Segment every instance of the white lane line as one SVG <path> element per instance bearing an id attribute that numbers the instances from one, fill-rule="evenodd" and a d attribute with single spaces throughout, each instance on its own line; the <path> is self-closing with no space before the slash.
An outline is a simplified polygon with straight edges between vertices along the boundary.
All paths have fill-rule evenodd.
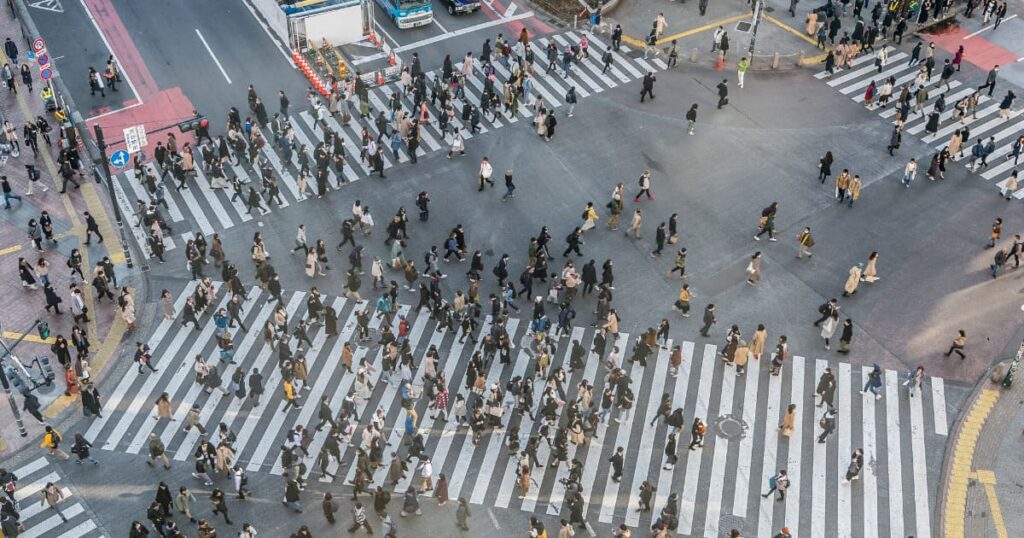
<path id="1" fill-rule="evenodd" d="M 686 391 L 688 387 L 690 366 L 692 360 L 695 343 L 688 341 L 682 341 L 682 361 L 676 379 L 673 394 L 673 408 L 685 408 L 686 398 Z M 674 465 L 672 470 L 666 470 L 662 466 L 656 486 L 656 494 L 654 507 L 663 507 L 667 504 L 667 500 L 671 489 L 674 472 Z M 677 457 L 682 441 L 681 436 L 677 432 Z M 651 518 L 657 517 L 652 513 Z"/>
<path id="2" fill-rule="evenodd" d="M 712 462 L 709 491 L 706 505 L 707 509 L 704 525 L 704 538 L 716 538 L 723 532 L 719 528 L 722 504 L 727 459 L 730 446 L 728 438 L 716 434 L 714 440 Z M 717 416 L 731 415 L 733 410 L 736 376 L 733 368 L 724 367 L 722 374 L 720 398 Z M 709 376 L 707 383 L 711 384 L 714 376 Z M 790 502 L 797 504 L 795 500 Z"/>
<path id="3" fill-rule="evenodd" d="M 444 34 L 448 34 L 449 32 L 445 27 L 440 24 L 437 18 L 438 17 L 433 17 L 433 22 Z"/>
<path id="4" fill-rule="evenodd" d="M 617 504 L 618 493 L 621 488 L 621 477 L 619 482 L 613 480 L 613 471 L 608 473 L 604 496 L 600 503 L 599 522 L 604 523 L 612 523 Z M 619 446 L 628 450 L 630 441 L 633 423 L 638 412 L 634 403 L 629 419 L 619 424 L 615 443 L 612 448 L 613 455 Z M 645 368 L 639 364 L 634 364 L 627 375 L 641 385 L 645 372 Z M 610 465 L 605 468 L 611 471 Z M 621 349 L 630 349 L 626 346 Z M 628 498 L 629 492 L 625 492 Z M 624 456 L 629 453 L 624 452 Z"/>
<path id="5" fill-rule="evenodd" d="M 60 534 L 59 538 L 79 538 L 96 529 L 96 524 L 91 520 L 87 520 L 72 529 Z"/>
<path id="6" fill-rule="evenodd" d="M 812 417 L 814 426 L 808 430 L 810 434 L 813 449 L 812 464 L 811 525 L 810 536 L 824 536 L 825 512 L 826 461 L 827 455 L 826 444 L 815 442 L 819 427 L 817 425 L 820 414 L 827 410 L 827 406 L 823 403 L 821 408 L 812 407 Z M 828 366 L 826 360 L 816 359 L 814 381 L 815 387 Z M 903 534 L 894 534 L 895 537 Z"/>
<path id="7" fill-rule="evenodd" d="M 993 25 L 989 25 L 982 28 L 974 32 L 967 35 L 962 39 L 965 41 L 982 33 L 985 31 L 990 29 L 994 27 L 994 23 Z M 1002 22 L 1005 22 L 1009 20 L 1018 17 L 1016 13 L 1005 18 Z"/>
<path id="8" fill-rule="evenodd" d="M 472 504 L 483 504 L 486 498 L 488 489 L 492 484 L 492 478 L 505 438 L 501 436 L 491 435 L 484 458 L 480 466 L 469 501 Z M 525 373 L 531 358 L 527 350 L 521 347 L 510 378 L 522 377 Z M 517 403 L 513 401 L 509 414 L 510 422 Z M 452 478 L 453 482 L 458 475 L 458 467 Z M 510 455 L 511 459 L 519 455 Z"/>
<path id="9" fill-rule="evenodd" d="M 837 417 L 836 440 L 836 446 L 839 464 L 835 468 L 838 493 L 837 535 L 841 538 L 849 538 L 852 533 L 852 515 L 851 510 L 852 494 L 849 484 L 843 484 L 849 456 L 852 452 L 851 445 L 852 432 L 851 380 L 851 364 L 841 362 L 838 366 L 837 388 L 838 396 L 836 407 L 839 412 Z"/>
<path id="10" fill-rule="evenodd" d="M 136 434 L 126 451 L 137 455 L 147 443 L 148 434 L 159 429 L 161 421 L 150 427 L 149 411 L 155 407 L 154 400 L 150 398 L 159 382 L 162 393 L 167 391 L 172 402 L 179 402 L 172 416 L 173 420 L 163 424 L 163 431 L 159 435 L 164 445 L 169 447 L 175 435 L 185 423 L 185 418 L 203 387 L 195 382 L 193 357 L 201 354 L 205 356 L 204 349 L 211 343 L 212 349 L 216 349 L 214 333 L 215 325 L 208 321 L 198 336 L 191 326 L 183 326 L 175 338 L 173 352 L 166 354 L 173 357 L 177 365 L 165 367 L 164 371 L 174 371 L 171 379 L 161 381 L 161 375 L 151 374 L 136 397 L 136 404 L 132 409 L 133 413 L 127 413 L 118 426 L 130 426 L 139 414 L 145 419 L 136 430 Z M 244 302 L 244 308 L 250 308 L 253 301 L 261 291 L 259 287 L 254 287 Z M 178 398 L 176 394 L 187 377 L 192 382 L 186 397 Z M 226 307 L 231 297 L 231 293 L 226 293 L 212 313 Z M 178 355 L 182 345 L 190 340 L 192 344 L 186 353 Z M 220 368 L 220 361 L 215 364 Z"/>
<path id="11" fill-rule="evenodd" d="M 244 1 L 241 3 L 249 10 L 253 17 L 282 54 L 292 68 L 296 68 L 296 65 L 289 54 L 280 41 L 271 31 L 254 9 L 250 4 L 250 2 Z"/>
<path id="12" fill-rule="evenodd" d="M 597 475 L 597 468 L 602 466 L 598 459 L 602 457 L 603 440 L 608 438 L 607 430 L 612 419 L 610 415 L 598 425 L 598 437 L 591 440 L 591 445 L 588 449 L 584 468 L 584 472 L 581 482 L 581 494 L 584 500 L 583 514 L 585 518 L 591 502 L 591 498 Z M 621 333 L 618 342 L 610 342 L 609 345 L 617 345 L 623 350 L 628 349 L 629 334 Z M 603 386 L 599 388 L 595 386 L 595 402 L 599 394 L 603 394 Z M 608 484 L 606 490 L 611 487 L 611 473 L 608 473 Z M 614 453 L 615 448 L 622 445 L 613 444 L 610 452 Z M 612 413 L 618 413 L 613 407 Z"/>
<path id="13" fill-rule="evenodd" d="M 904 536 L 904 511 L 900 423 L 900 409 L 898 375 L 895 371 L 887 370 L 885 377 L 886 422 L 887 426 L 886 455 L 888 464 L 887 485 L 889 506 L 888 511 L 890 517 L 889 526 L 889 536 Z"/>
<path id="14" fill-rule="evenodd" d="M 44 468 L 49 464 L 45 457 L 40 457 L 32 462 L 12 471 L 14 475 L 18 476 L 19 481 L 26 481 L 30 475 Z"/>
<path id="15" fill-rule="evenodd" d="M 509 18 L 513 16 L 518 7 L 516 3 L 512 2 L 505 11 L 503 15 L 504 18 Z"/>
<path id="16" fill-rule="evenodd" d="M 863 519 L 864 527 L 863 534 L 864 538 L 875 538 L 879 537 L 878 524 L 878 492 L 877 488 L 878 460 L 876 441 L 876 397 L 871 393 L 862 396 L 863 448 L 864 465 L 861 471 L 860 478 L 863 489 L 864 508 Z M 868 381 L 871 368 L 866 366 L 862 368 L 861 387 Z"/>
<path id="17" fill-rule="evenodd" d="M 737 473 L 732 508 L 732 514 L 745 519 L 749 500 L 749 486 L 751 482 L 751 465 L 753 454 L 753 430 L 749 435 L 745 435 L 739 444 L 739 458 L 737 462 Z M 756 424 L 757 404 L 761 360 L 748 361 L 748 369 L 745 375 L 743 418 L 744 423 L 751 425 Z"/>
<path id="18" fill-rule="evenodd" d="M 275 394 L 283 394 L 279 386 L 281 379 L 281 373 L 279 368 L 275 368 L 271 374 L 264 378 L 264 398 L 259 406 L 250 409 L 242 426 L 237 432 L 236 441 L 233 446 L 246 447 L 265 411 L 271 407 Z M 286 316 L 286 323 L 292 323 L 300 306 L 305 302 L 305 292 L 295 292 L 285 306 Z M 267 355 L 277 350 L 265 344 L 258 358 L 263 358 L 263 350 L 269 350 Z M 240 453 L 243 448 L 239 448 Z"/>
<path id="19" fill-rule="evenodd" d="M 781 392 L 781 374 L 779 375 L 769 375 L 768 395 L 765 422 L 762 475 L 767 488 L 768 477 L 775 475 L 777 471 L 777 453 L 778 433 L 773 427 L 779 423 Z M 758 529 L 756 536 L 772 536 L 774 510 L 776 493 L 773 493 L 766 498 L 758 497 L 759 504 Z M 791 482 L 791 486 L 800 486 Z M 770 357 L 766 353 L 765 358 Z"/>
<path id="20" fill-rule="evenodd" d="M 792 363 L 792 386 L 790 400 L 790 404 L 795 404 L 798 415 L 794 423 L 794 430 L 787 441 L 788 455 L 787 472 L 794 487 L 790 488 L 787 493 L 786 510 L 784 519 L 792 534 L 799 536 L 800 508 L 801 510 L 800 493 L 802 488 L 801 475 L 801 467 L 804 463 L 802 456 L 802 443 L 801 436 L 803 432 L 801 414 L 804 409 L 806 358 L 799 356 L 794 356 Z M 767 427 L 771 427 L 770 422 Z"/>
<path id="21" fill-rule="evenodd" d="M 21 538 L 35 538 L 43 536 L 52 536 L 51 531 L 64 523 L 58 514 L 54 515 L 39 523 L 34 523 L 32 527 L 25 532 L 18 535 Z M 83 513 L 85 508 L 80 504 L 75 504 L 67 508 L 63 508 L 62 511 L 65 518 L 69 520 Z"/>
<path id="22" fill-rule="evenodd" d="M 524 19 L 534 16 L 534 12 L 530 11 L 511 17 L 496 19 L 460 29 L 452 32 L 432 37 L 395 48 L 393 49 L 396 54 L 411 50 L 416 49 L 462 35 Z M 354 65 L 359 65 L 384 58 L 386 54 L 382 52 L 359 58 L 353 61 Z"/>
<path id="23" fill-rule="evenodd" d="M 86 433 L 86 438 L 91 439 L 93 443 L 97 443 L 99 435 L 116 410 L 136 379 L 141 375 L 136 368 L 130 368 L 118 384 L 107 403 L 103 406 L 106 413 L 103 417 L 94 421 Z M 149 344 L 152 349 L 157 349 L 173 324 L 177 323 L 177 316 L 173 320 L 163 319 L 150 339 Z M 190 281 L 175 301 L 174 306 L 175 313 L 180 312 L 186 301 L 193 293 L 199 281 Z M 114 449 L 108 442 L 102 447 L 107 450 Z"/>
<path id="24" fill-rule="evenodd" d="M 262 335 L 262 330 L 274 309 L 275 305 L 272 301 L 267 301 L 255 317 L 247 320 L 250 329 L 236 349 L 235 356 L 243 358 L 243 362 L 258 337 Z M 184 461 L 193 454 L 193 449 L 200 437 L 199 430 L 195 428 L 189 432 L 181 443 L 175 450 L 174 461 Z M 214 391 L 205 402 L 200 413 L 200 423 L 205 424 L 210 423 L 210 416 L 216 409 L 223 395 L 222 391 Z M 223 423 L 230 428 L 235 416 L 242 405 L 249 402 L 250 398 L 242 398 L 232 397 L 228 407 L 218 422 Z M 254 367 L 263 372 L 263 367 L 270 352 L 269 348 L 265 346 L 257 355 L 256 361 L 247 368 L 249 374 Z M 240 452 L 244 447 L 235 446 L 236 452 Z"/>
<path id="25" fill-rule="evenodd" d="M 55 472 L 51 472 L 44 476 L 33 481 L 33 483 L 26 485 L 23 484 L 15 493 L 15 501 L 19 503 L 33 497 L 43 489 L 46 483 L 56 483 L 60 480 L 60 476 Z"/>
<path id="26" fill-rule="evenodd" d="M 930 507 L 929 492 L 927 480 L 926 451 L 924 433 L 923 407 L 922 403 L 923 391 L 919 390 L 917 396 L 910 398 L 910 410 L 912 451 L 913 457 L 913 476 L 914 482 L 917 530 L 917 536 L 931 536 Z"/>
<path id="27" fill-rule="evenodd" d="M 495 515 L 492 510 L 493 509 L 488 508 L 487 512 L 489 516 L 492 523 L 497 530 L 501 530 L 501 528 Z"/>
<path id="28" fill-rule="evenodd" d="M 286 412 L 275 413 L 268 424 L 263 425 L 260 432 L 261 440 L 251 454 L 247 468 L 250 472 L 259 471 L 271 449 L 279 444 L 281 436 L 280 430 L 285 424 L 285 420 L 290 420 L 290 424 L 298 424 L 307 425 L 314 409 L 319 408 L 319 395 L 316 390 L 311 389 L 304 399 L 306 403 L 293 420 Z M 317 372 L 314 368 L 324 361 L 320 359 L 325 353 L 327 335 L 325 326 L 320 328 L 312 340 L 312 344 L 305 352 L 310 373 L 316 371 L 314 385 L 320 385 L 330 381 L 329 377 L 332 372 L 322 375 L 323 367 Z M 344 304 L 342 299 L 335 299 L 333 306 L 336 310 Z M 280 458 L 276 457 L 268 463 L 272 470 L 276 463 L 280 463 Z M 296 339 L 296 353 L 300 353 L 299 347 L 302 343 Z M 302 394 L 296 394 L 296 400 L 300 399 Z M 336 364 L 341 361 L 332 361 Z M 279 406 L 283 409 L 284 405 Z"/>
<path id="29" fill-rule="evenodd" d="M 197 35 L 226 80 L 229 85 L 232 84 L 232 81 L 221 63 L 214 53 L 213 51 L 198 28 L 196 28 L 195 31 Z"/>
<path id="30" fill-rule="evenodd" d="M 118 57 L 116 52 L 110 44 L 98 23 L 91 12 L 85 0 L 80 0 L 81 4 L 89 19 L 92 23 L 110 55 L 114 57 L 115 62 L 119 67 L 124 65 Z M 127 72 L 123 68 L 120 72 L 138 101 L 137 106 L 143 104 L 143 99 L 132 82 Z M 119 112 L 129 108 L 127 107 L 112 112 Z"/>
<path id="31" fill-rule="evenodd" d="M 639 508 L 639 491 L 642 483 L 648 479 L 652 458 L 656 466 L 661 467 L 661 460 L 663 452 L 655 449 L 658 427 L 647 425 L 643 430 L 634 466 L 635 470 L 627 506 L 625 521 L 626 525 L 635 529 L 639 524 L 641 512 L 633 507 Z M 649 424 L 648 420 L 658 413 L 666 379 L 671 351 L 662 348 L 658 353 L 656 362 L 654 379 L 648 389 L 644 391 L 648 393 L 647 411 L 640 416 L 644 423 Z M 589 361 L 595 364 L 599 361 Z"/>
<path id="32" fill-rule="evenodd" d="M 686 536 L 691 533 L 694 516 L 696 509 L 696 498 L 700 475 L 700 469 L 703 457 L 710 449 L 699 448 L 695 451 L 688 451 L 683 490 L 681 501 L 679 523 L 679 533 Z M 716 358 L 716 346 L 705 343 L 703 359 L 701 366 L 701 382 L 698 390 L 694 413 L 694 417 L 698 417 L 707 422 L 710 418 L 708 414 L 708 408 Z M 770 413 L 767 420 L 772 420 Z"/>
<path id="33" fill-rule="evenodd" d="M 931 378 L 932 398 L 932 402 L 935 432 L 940 435 L 944 436 L 948 435 L 948 427 L 944 394 L 944 382 L 942 378 L 936 377 Z"/>

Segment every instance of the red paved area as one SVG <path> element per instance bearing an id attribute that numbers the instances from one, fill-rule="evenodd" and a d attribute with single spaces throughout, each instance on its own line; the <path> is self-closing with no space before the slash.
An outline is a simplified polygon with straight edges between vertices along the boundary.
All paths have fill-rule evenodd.
<path id="1" fill-rule="evenodd" d="M 964 38 L 970 33 L 959 27 L 951 27 L 935 34 L 928 34 L 929 39 L 934 42 L 936 46 L 952 54 L 956 52 L 960 45 L 964 46 L 965 51 L 964 60 L 986 71 L 990 70 L 996 65 L 1010 65 L 1018 59 L 1018 55 L 992 42 L 985 39 L 981 35 L 975 36 L 965 41 Z"/>

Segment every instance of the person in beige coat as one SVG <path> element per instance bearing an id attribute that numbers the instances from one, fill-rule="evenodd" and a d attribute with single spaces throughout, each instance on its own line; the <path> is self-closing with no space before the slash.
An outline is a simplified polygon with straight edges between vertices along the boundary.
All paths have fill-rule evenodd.
<path id="1" fill-rule="evenodd" d="M 759 324 L 757 329 L 754 334 L 750 343 L 750 352 L 753 356 L 755 360 L 759 360 L 764 351 L 766 341 L 768 336 L 766 328 L 763 324 Z"/>
<path id="2" fill-rule="evenodd" d="M 842 295 L 843 297 L 847 297 L 856 293 L 862 274 L 863 264 L 857 264 L 850 269 L 848 278 L 844 286 L 844 291 Z"/>
<path id="3" fill-rule="evenodd" d="M 778 428 L 779 432 L 786 437 L 791 437 L 795 430 L 795 427 L 797 404 L 790 404 L 787 409 L 782 422 Z"/>
<path id="4" fill-rule="evenodd" d="M 852 208 L 859 197 L 862 185 L 862 181 L 859 175 L 855 175 L 848 183 L 846 194 L 846 198 L 848 202 L 848 207 Z"/>
<path id="5" fill-rule="evenodd" d="M 173 421 L 172 412 L 172 405 L 168 393 L 163 392 L 156 402 L 157 415 L 152 418 L 158 420 L 166 418 Z"/>
<path id="6" fill-rule="evenodd" d="M 741 376 L 746 370 L 746 366 L 748 362 L 750 353 L 750 348 L 745 340 L 740 339 L 737 344 L 734 356 L 734 363 L 736 370 L 736 375 Z"/>
<path id="7" fill-rule="evenodd" d="M 867 263 L 862 273 L 862 280 L 870 284 L 872 284 L 878 280 L 876 264 L 879 255 L 877 251 L 870 252 Z"/>

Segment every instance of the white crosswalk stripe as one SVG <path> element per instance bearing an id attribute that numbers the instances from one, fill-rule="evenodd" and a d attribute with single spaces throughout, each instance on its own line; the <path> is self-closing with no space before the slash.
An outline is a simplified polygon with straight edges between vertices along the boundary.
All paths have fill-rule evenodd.
<path id="1" fill-rule="evenodd" d="M 716 536 L 729 529 L 718 527 L 726 514 L 743 519 L 746 535 L 769 535 L 784 524 L 812 535 L 867 536 L 898 535 L 908 528 L 927 536 L 934 474 L 929 474 L 924 447 L 948 434 L 943 380 L 933 378 L 912 400 L 898 383 L 901 374 L 886 370 L 884 397 L 878 400 L 858 394 L 868 370 L 833 360 L 790 358 L 779 376 L 769 376 L 766 357 L 751 361 L 743 374 L 717 360 L 717 345 L 680 341 L 682 364 L 676 377 L 669 375 L 671 349 L 654 349 L 645 366 L 622 361 L 637 399 L 629 415 L 616 411 L 596 429 L 597 437 L 569 449 L 569 459 L 584 462 L 577 489 L 585 519 L 642 528 L 655 522 L 672 494 L 678 494 L 679 533 Z M 314 345 L 306 352 L 311 390 L 299 390 L 301 410 L 284 411 L 280 371 L 270 357 L 278 352 L 263 341 L 262 327 L 276 306 L 261 289 L 248 291 L 242 316 L 250 332 L 235 334 L 237 366 L 247 374 L 255 367 L 264 373 L 264 401 L 254 407 L 251 399 L 215 391 L 208 393 L 193 381 L 193 355 L 216 353 L 212 329 L 197 331 L 176 321 L 162 321 L 149 341 L 160 372 L 140 374 L 133 367 L 114 390 L 104 416 L 93 423 L 86 435 L 101 448 L 145 454 L 149 431 L 159 434 L 176 462 L 190 462 L 200 434 L 182 432 L 184 413 L 195 404 L 211 438 L 220 422 L 237 433 L 234 446 L 238 464 L 252 472 L 283 473 L 279 457 L 285 431 L 300 423 L 311 431 L 306 461 L 310 477 L 346 487 L 354 474 L 356 450 L 342 442 L 340 463 L 332 460 L 323 477 L 314 464 L 330 428 L 314 433 L 321 396 L 327 396 L 332 413 L 338 414 L 355 376 L 339 365 L 343 343 L 353 343 L 356 363 L 364 357 L 374 367 L 372 396 L 361 404 L 353 443 L 359 444 L 362 429 L 377 408 L 385 413 L 384 439 L 403 457 L 408 452 L 403 440 L 406 412 L 399 397 L 401 373 L 389 385 L 380 374 L 384 347 L 357 339 L 356 312 L 375 306 L 339 298 L 321 298 L 339 313 L 335 337 L 319 326 L 309 332 Z M 514 413 L 515 404 L 505 407 L 500 430 L 486 432 L 477 446 L 468 427 L 433 419 L 425 396 L 413 401 L 435 473 L 448 476 L 450 496 L 465 496 L 471 503 L 568 518 L 573 504 L 566 483 L 568 466 L 550 470 L 553 454 L 542 438 L 529 490 L 522 496 L 517 483 L 518 454 L 509 454 L 506 444 L 509 428 L 519 427 L 521 447 L 540 430 L 544 417 Z M 422 361 L 427 348 L 437 347 L 454 404 L 455 394 L 469 395 L 465 370 L 474 353 L 482 350 L 482 341 L 460 343 L 456 334 L 436 331 L 436 321 L 403 305 L 397 311 L 408 317 L 413 380 L 418 394 L 429 392 L 422 385 Z M 534 376 L 536 360 L 531 350 L 521 346 L 530 327 L 529 321 L 512 318 L 505 327 L 516 346 L 506 366 L 496 358 L 480 372 L 487 383 L 505 387 L 513 376 Z M 837 378 L 838 429 L 824 444 L 814 443 L 822 410 L 810 395 L 825 367 L 831 367 Z M 664 393 L 683 411 L 686 420 L 678 439 L 679 465 L 664 470 L 664 448 L 671 427 L 662 420 L 650 426 Z M 608 370 L 604 362 L 588 352 L 585 367 L 565 375 L 565 402 L 576 400 L 581 379 L 594 385 L 594 405 L 599 408 Z M 595 330 L 581 325 L 559 341 L 549 369 L 568 368 L 572 340 L 588 347 Z M 760 497 L 767 478 L 781 468 L 787 468 L 792 484 L 784 504 Z M 290 292 L 283 298 L 289 329 L 306 316 L 306 293 Z M 168 391 L 178 421 L 169 423 L 152 419 L 153 402 L 161 391 Z M 851 451 L 863 446 L 866 464 L 859 481 L 842 484 Z M 689 426 L 697 415 L 709 423 L 705 446 L 689 452 Z M 782 415 L 791 402 L 797 409 L 797 427 L 789 439 L 777 432 Z M 620 445 L 626 450 L 623 483 L 613 481 L 609 459 Z M 652 512 L 638 512 L 639 485 L 648 480 L 655 488 Z M 389 451 L 373 474 L 370 487 L 386 484 Z M 636 338 L 622 333 L 616 343 L 628 360 Z M 410 468 L 396 490 L 418 485 L 418 468 Z M 719 431 L 719 419 L 742 422 L 741 434 Z M 534 385 L 535 412 L 539 411 L 547 384 L 539 378 Z M 370 330 L 376 334 L 383 320 L 371 315 Z M 480 325 L 480 337 L 492 331 L 489 318 Z M 27 471 L 45 475 L 43 461 Z M 559 409 L 559 427 L 567 427 L 564 408 Z M 211 306 L 226 303 L 222 295 Z M 174 301 L 180 307 L 184 293 Z"/>
<path id="2" fill-rule="evenodd" d="M 57 467 L 49 462 L 46 457 L 40 457 L 17 467 L 6 465 L 6 469 L 17 477 L 17 488 L 13 496 L 18 504 L 19 522 L 25 526 L 26 531 L 19 533 L 19 537 L 42 538 L 102 538 L 96 523 L 85 514 L 85 509 L 80 500 L 68 487 L 63 486 Z M 67 521 L 63 521 L 56 511 L 45 504 L 41 493 L 49 483 L 55 483 L 64 497 L 55 506 Z M 96 468 L 96 472 L 101 472 L 101 466 Z"/>
<path id="3" fill-rule="evenodd" d="M 290 161 L 285 158 L 268 127 L 254 126 L 263 135 L 267 145 L 260 151 L 260 159 L 269 162 L 278 180 L 282 203 L 270 202 L 262 194 L 262 173 L 249 162 L 234 164 L 232 156 L 224 170 L 229 179 L 236 175 L 242 183 L 241 199 L 232 199 L 235 194 L 232 189 L 211 189 L 209 174 L 204 173 L 201 151 L 194 147 L 196 175 L 188 180 L 189 189 L 177 190 L 177 181 L 168 174 L 165 179 L 153 163 L 146 164 L 155 170 L 163 187 L 167 207 L 159 206 L 160 215 L 174 230 L 176 237 L 165 234 L 165 251 L 173 251 L 198 231 L 207 236 L 253 219 L 246 206 L 250 185 L 260 192 L 262 206 L 273 211 L 306 199 L 300 196 L 298 185 L 298 152 L 294 150 Z M 530 42 L 536 57 L 533 95 L 519 101 L 519 115 L 510 119 L 505 113 L 492 120 L 481 114 L 480 133 L 525 119 L 532 122 L 533 111 L 526 105 L 538 96 L 542 97 L 548 108 L 565 107 L 564 98 L 570 86 L 575 86 L 579 97 L 583 98 L 639 80 L 645 72 L 666 69 L 665 63 L 659 59 L 647 61 L 619 52 L 614 53 L 614 61 L 607 73 L 602 73 L 601 55 L 605 44 L 591 36 L 591 56 L 572 68 L 568 78 L 563 77 L 559 69 L 547 72 L 543 39 Z M 333 190 L 372 174 L 372 166 L 359 158 L 362 145 L 361 129 L 365 127 L 375 136 L 379 133 L 374 121 L 379 111 L 384 110 L 390 116 L 388 104 L 391 93 L 399 93 L 404 110 L 413 118 L 419 117 L 419 110 L 413 111 L 412 95 L 404 95 L 399 81 L 368 89 L 371 118 L 361 120 L 356 113 L 347 126 L 327 113 L 326 124 L 343 138 L 345 152 L 344 178 L 340 178 L 332 165 L 328 167 L 328 184 Z M 142 181 L 130 168 L 114 175 L 115 197 L 123 213 L 127 216 L 132 234 L 147 258 L 152 256 L 148 246 L 149 228 L 138 226 L 137 203 L 141 201 L 147 204 L 154 198 Z M 436 119 L 439 109 L 428 101 L 430 121 L 422 122 L 420 129 L 422 141 L 417 152 L 417 157 L 448 150 L 449 142 L 438 126 Z M 311 153 L 317 143 L 323 139 L 322 132 L 311 112 L 305 109 L 292 115 L 290 122 L 295 132 L 295 141 L 308 147 Z M 479 64 L 465 86 L 467 100 L 478 107 L 484 87 Z M 495 62 L 496 74 L 495 88 L 498 93 L 512 74 L 499 62 Z M 550 38 L 563 50 L 566 45 L 579 42 L 579 33 L 567 32 Z M 387 139 L 383 139 L 378 146 L 387 170 L 396 164 Z M 456 100 L 456 126 L 469 127 L 461 119 L 461 101 Z M 407 147 L 403 141 L 398 162 L 405 163 L 409 160 Z M 316 166 L 313 162 L 309 186 L 315 191 Z M 439 69 L 428 73 L 428 81 L 441 74 Z M 465 129 L 463 135 L 467 140 L 474 136 Z"/>
<path id="4" fill-rule="evenodd" d="M 956 131 L 969 131 L 970 139 L 962 142 L 962 154 L 950 156 L 953 161 L 972 160 L 972 148 L 979 139 L 986 144 L 991 136 L 997 148 L 986 157 L 987 165 L 973 170 L 985 180 L 994 182 L 994 188 L 1002 190 L 1017 166 L 1012 159 L 1012 147 L 1017 137 L 1024 133 L 1024 116 L 1019 111 L 1010 113 L 1008 118 L 997 117 L 1001 99 L 995 99 L 956 79 L 957 74 L 950 80 L 949 89 L 941 82 L 941 66 L 937 66 L 925 87 L 931 87 L 928 98 L 920 113 L 911 112 L 905 124 L 904 134 L 918 136 L 938 152 L 945 148 Z M 891 123 L 897 114 L 895 103 L 905 82 L 911 87 L 911 104 L 915 102 L 913 94 L 915 87 L 914 81 L 921 69 L 921 64 L 908 66 L 905 53 L 891 51 L 888 63 L 880 74 L 873 63 L 873 55 L 864 55 L 852 60 L 852 68 L 837 71 L 831 78 L 823 71 L 813 75 L 856 102 L 863 103 L 865 89 L 873 79 L 880 88 L 883 81 L 891 76 L 896 80 L 890 105 L 882 109 L 875 104 L 871 110 Z M 961 120 L 953 120 L 955 104 L 978 91 L 978 105 L 975 113 L 969 113 Z M 941 112 L 938 130 L 934 133 L 925 132 L 928 116 L 941 95 L 945 95 L 945 109 Z M 1018 200 L 1024 199 L 1024 184 L 1019 184 L 1013 195 Z M 930 154 L 922 163 L 925 169 L 931 158 Z"/>

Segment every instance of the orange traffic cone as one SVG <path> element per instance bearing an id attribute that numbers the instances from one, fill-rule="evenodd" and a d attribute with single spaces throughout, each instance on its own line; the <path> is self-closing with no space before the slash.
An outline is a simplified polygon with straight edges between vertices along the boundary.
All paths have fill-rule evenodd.
<path id="1" fill-rule="evenodd" d="M 717 58 L 716 63 L 716 70 L 721 72 L 724 66 L 724 55 L 720 53 Z"/>
<path id="2" fill-rule="evenodd" d="M 369 34 L 369 38 L 371 42 L 374 46 L 378 46 L 378 41 L 374 33 Z"/>
<path id="3" fill-rule="evenodd" d="M 384 76 L 382 70 L 378 70 L 377 73 L 376 82 L 378 86 L 383 85 L 385 82 Z"/>
<path id="4" fill-rule="evenodd" d="M 397 64 L 396 57 L 394 51 L 395 50 L 391 50 L 388 57 L 388 63 L 393 66 Z"/>

